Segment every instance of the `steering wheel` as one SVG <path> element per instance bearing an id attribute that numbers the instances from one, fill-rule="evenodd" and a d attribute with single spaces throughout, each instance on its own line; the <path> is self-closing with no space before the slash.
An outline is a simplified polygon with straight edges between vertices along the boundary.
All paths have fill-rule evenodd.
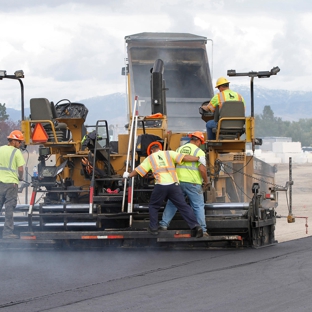
<path id="1" fill-rule="evenodd" d="M 204 110 L 204 109 L 201 107 L 206 106 L 208 105 L 210 101 L 206 101 L 202 103 L 200 108 L 199 109 L 199 113 L 203 116 L 212 116 L 214 115 L 213 112 Z"/>
<path id="2" fill-rule="evenodd" d="M 60 116 L 58 117 L 60 117 L 64 116 L 66 112 L 70 107 L 72 103 L 67 99 L 64 99 L 60 100 L 60 101 L 56 103 L 55 108 L 57 109 L 60 102 L 64 101 L 68 101 L 69 103 L 65 105 L 63 105 L 65 106 L 61 108 L 58 115 Z"/>

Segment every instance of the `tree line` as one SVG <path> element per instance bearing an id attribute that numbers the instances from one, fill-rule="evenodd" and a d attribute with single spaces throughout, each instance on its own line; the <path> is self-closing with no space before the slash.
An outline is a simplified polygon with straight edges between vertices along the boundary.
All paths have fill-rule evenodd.
<path id="1" fill-rule="evenodd" d="M 301 142 L 301 146 L 312 146 L 312 119 L 300 119 L 297 121 L 283 121 L 282 118 L 274 116 L 274 113 L 270 106 L 265 106 L 262 113 L 263 114 L 255 115 L 255 133 L 256 137 L 260 138 L 267 137 L 291 137 L 293 142 Z"/>
<path id="2" fill-rule="evenodd" d="M 5 104 L 1 104 L 0 102 L 0 145 L 4 145 L 8 143 L 7 137 L 10 133 L 12 131 L 16 129 L 20 129 L 20 121 L 16 122 L 9 120 L 9 116 L 6 112 L 6 109 Z"/>

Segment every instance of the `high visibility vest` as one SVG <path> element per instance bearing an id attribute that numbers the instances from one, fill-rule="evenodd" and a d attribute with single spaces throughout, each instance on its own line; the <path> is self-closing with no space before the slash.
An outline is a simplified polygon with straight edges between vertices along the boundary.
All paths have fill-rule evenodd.
<path id="1" fill-rule="evenodd" d="M 213 112 L 214 112 L 217 105 L 221 106 L 219 107 L 221 108 L 223 103 L 226 101 L 243 101 L 245 105 L 245 102 L 242 96 L 238 93 L 229 89 L 226 90 L 221 92 L 215 95 L 211 100 L 208 105 L 209 110 Z"/>
<path id="2" fill-rule="evenodd" d="M 18 167 L 23 166 L 25 163 L 24 159 L 20 150 L 12 146 L 11 146 L 5 145 L 7 146 L 1 146 L 0 149 L 0 181 L 3 183 L 13 183 L 18 184 L 19 180 L 18 177 L 18 173 L 17 171 Z"/>
<path id="3" fill-rule="evenodd" d="M 184 160 L 181 164 L 177 164 L 176 166 L 176 170 L 178 177 L 179 181 L 184 182 L 195 184 L 202 184 L 202 177 L 198 168 L 200 164 L 197 162 L 184 162 Z M 203 150 L 196 146 L 197 145 L 190 143 L 188 143 L 176 149 L 178 153 L 180 153 L 188 155 L 197 156 L 205 156 L 205 154 Z"/>
<path id="4" fill-rule="evenodd" d="M 155 184 L 161 184 L 165 185 L 179 182 L 176 172 L 175 163 L 181 163 L 184 155 L 177 153 L 173 151 L 157 151 L 159 152 L 153 153 L 149 156 L 135 169 L 140 176 L 144 176 L 151 170 L 154 174 L 156 180 Z"/>

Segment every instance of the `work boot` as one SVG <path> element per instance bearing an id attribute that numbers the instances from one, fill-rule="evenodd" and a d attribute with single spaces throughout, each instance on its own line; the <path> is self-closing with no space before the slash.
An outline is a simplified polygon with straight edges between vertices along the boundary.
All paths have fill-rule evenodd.
<path id="1" fill-rule="evenodd" d="M 3 234 L 3 239 L 19 239 L 19 236 L 14 234 L 5 234 L 4 236 Z"/>
<path id="2" fill-rule="evenodd" d="M 163 226 L 159 225 L 158 230 L 163 231 L 167 231 L 167 227 L 165 226 Z"/>
<path id="3" fill-rule="evenodd" d="M 148 233 L 149 233 L 153 235 L 158 235 L 158 229 L 151 229 L 149 225 L 147 229 Z"/>
<path id="4" fill-rule="evenodd" d="M 209 234 L 207 232 L 203 232 L 203 237 L 209 237 Z"/>
<path id="5" fill-rule="evenodd" d="M 203 237 L 203 231 L 201 227 L 202 226 L 197 225 L 199 226 L 197 226 L 194 228 L 192 229 L 195 230 L 195 237 L 198 238 Z"/>

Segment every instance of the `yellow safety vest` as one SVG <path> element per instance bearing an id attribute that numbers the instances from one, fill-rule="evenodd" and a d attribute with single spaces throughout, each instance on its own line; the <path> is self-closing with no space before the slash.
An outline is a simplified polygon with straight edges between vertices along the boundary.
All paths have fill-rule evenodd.
<path id="1" fill-rule="evenodd" d="M 181 164 L 177 164 L 176 166 L 176 170 L 178 177 L 179 181 L 184 182 L 195 184 L 202 184 L 202 177 L 198 168 L 200 164 L 197 162 L 182 162 Z M 178 153 L 180 153 L 188 155 L 197 156 L 205 156 L 205 154 L 203 150 L 198 147 L 194 144 L 190 143 L 188 143 L 176 149 Z"/>
<path id="2" fill-rule="evenodd" d="M 243 101 L 245 105 L 245 102 L 242 96 L 238 93 L 229 89 L 226 90 L 222 92 L 215 95 L 211 100 L 208 105 L 209 110 L 213 112 L 214 112 L 217 105 L 219 105 L 221 109 L 223 103 L 226 101 Z"/>
<path id="3" fill-rule="evenodd" d="M 178 153 L 173 151 L 159 151 L 152 154 L 148 157 L 135 169 L 140 176 L 144 176 L 151 170 L 154 174 L 156 180 L 155 184 L 161 184 L 165 185 L 179 182 L 178 178 L 176 173 L 175 164 L 176 163 L 180 164 L 182 162 L 184 155 Z"/>
<path id="4" fill-rule="evenodd" d="M 13 183 L 18 184 L 19 182 L 18 175 L 17 171 L 18 167 L 23 166 L 25 163 L 24 159 L 20 150 L 12 146 L 5 145 L 0 147 L 0 182 L 5 183 Z"/>

